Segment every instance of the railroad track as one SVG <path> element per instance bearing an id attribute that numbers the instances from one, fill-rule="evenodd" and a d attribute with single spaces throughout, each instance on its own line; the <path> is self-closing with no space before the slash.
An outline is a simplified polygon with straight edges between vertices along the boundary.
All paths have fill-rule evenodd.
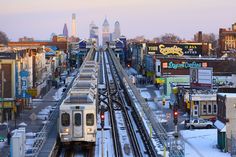
<path id="1" fill-rule="evenodd" d="M 111 119 L 115 119 L 112 121 L 116 121 L 115 118 L 115 111 L 120 110 L 122 111 L 123 118 L 125 122 L 125 124 L 129 139 L 132 151 L 133 156 L 140 157 L 138 156 L 143 156 L 141 150 L 140 145 L 137 139 L 136 132 L 134 129 L 133 123 L 131 121 L 127 108 L 127 102 L 123 93 L 123 91 L 121 88 L 121 82 L 114 64 L 110 56 L 106 51 L 105 53 L 107 57 L 108 63 L 108 64 L 109 68 L 105 68 L 106 70 L 106 75 L 108 82 L 107 81 L 108 87 L 108 92 L 109 98 Z M 114 133 L 117 135 L 112 138 L 116 141 L 116 144 L 119 140 L 117 133 Z M 116 148 L 120 151 L 122 151 L 121 145 L 119 143 L 119 148 Z M 113 128 L 117 128 L 117 124 L 112 124 L 116 127 L 111 127 Z M 117 130 L 114 132 L 118 132 Z M 111 75 L 111 79 L 110 77 Z"/>
<path id="2" fill-rule="evenodd" d="M 61 150 L 61 152 L 59 156 L 60 157 L 92 157 L 94 156 L 93 152 L 95 151 L 93 150 L 94 148 L 93 146 L 85 147 L 77 145 L 70 145 L 65 147 L 64 146 Z"/>

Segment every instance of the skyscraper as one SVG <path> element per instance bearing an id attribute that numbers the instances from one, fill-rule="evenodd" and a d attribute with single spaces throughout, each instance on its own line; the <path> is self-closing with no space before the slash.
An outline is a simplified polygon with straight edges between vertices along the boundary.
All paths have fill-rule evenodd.
<path id="1" fill-rule="evenodd" d="M 74 12 L 72 15 L 72 32 L 71 36 L 76 37 L 76 15 Z"/>
<path id="2" fill-rule="evenodd" d="M 64 35 L 67 39 L 68 37 L 68 31 L 66 23 L 65 22 L 63 29 L 63 37 Z"/>
<path id="3" fill-rule="evenodd" d="M 112 35 L 112 40 L 115 40 L 119 38 L 121 34 L 120 27 L 120 25 L 118 21 L 115 22 L 115 23 L 113 37 Z"/>
<path id="4" fill-rule="evenodd" d="M 103 46 L 107 44 L 105 43 L 110 41 L 110 39 L 109 24 L 106 18 L 105 19 L 102 26 L 103 27 L 102 30 L 102 40 L 103 38 L 102 44 Z"/>
<path id="5" fill-rule="evenodd" d="M 95 22 L 91 22 L 91 24 L 89 26 L 89 34 L 90 34 L 89 38 L 93 41 L 95 41 L 97 46 L 99 45 L 98 31 L 98 27 L 93 23 Z"/>

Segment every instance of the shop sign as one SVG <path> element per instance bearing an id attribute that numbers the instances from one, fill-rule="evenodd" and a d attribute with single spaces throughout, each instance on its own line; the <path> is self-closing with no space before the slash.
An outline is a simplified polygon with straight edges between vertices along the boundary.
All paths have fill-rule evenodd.
<path id="1" fill-rule="evenodd" d="M 12 108 L 12 102 L 4 102 L 3 104 L 3 108 Z"/>
<path id="2" fill-rule="evenodd" d="M 156 83 L 163 84 L 165 83 L 165 78 L 156 78 Z"/>
<path id="3" fill-rule="evenodd" d="M 37 89 L 33 88 L 34 89 L 29 89 L 28 88 L 27 93 L 33 97 L 36 97 L 37 95 Z"/>
<path id="4" fill-rule="evenodd" d="M 162 44 L 160 45 L 159 46 L 159 52 L 164 55 L 174 55 L 183 56 L 184 52 L 183 54 L 183 49 L 175 45 L 171 47 L 166 47 L 166 46 Z"/>
<path id="5" fill-rule="evenodd" d="M 171 55 L 184 56 L 182 55 L 195 56 L 202 55 L 202 44 L 200 43 L 178 43 L 176 44 L 151 44 L 147 45 L 147 50 L 148 54 L 153 54 L 166 55 Z"/>
<path id="6" fill-rule="evenodd" d="M 0 52 L 0 59 L 14 59 L 15 61 L 16 57 L 16 53 L 4 52 Z"/>
<path id="7" fill-rule="evenodd" d="M 177 63 L 171 62 L 167 63 L 163 63 L 163 68 L 174 69 L 183 69 L 194 68 L 198 68 L 202 66 L 201 63 L 198 63 L 194 61 L 195 62 L 187 62 Z"/>
<path id="8" fill-rule="evenodd" d="M 5 137 L 4 136 L 0 136 L 0 142 L 4 142 L 5 141 Z"/>
<path id="9" fill-rule="evenodd" d="M 213 68 L 207 67 L 209 68 L 190 68 L 190 87 L 192 88 L 203 89 L 201 88 L 208 89 L 212 88 L 212 82 Z"/>

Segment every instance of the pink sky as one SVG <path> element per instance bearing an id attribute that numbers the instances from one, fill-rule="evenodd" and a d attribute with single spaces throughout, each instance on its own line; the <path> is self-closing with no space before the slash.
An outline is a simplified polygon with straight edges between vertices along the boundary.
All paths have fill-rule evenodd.
<path id="1" fill-rule="evenodd" d="M 143 35 L 147 38 L 151 39 L 154 37 L 159 36 L 165 33 L 173 33 L 183 38 L 189 39 L 193 38 L 193 34 L 200 30 L 204 33 L 208 33 L 212 32 L 218 34 L 219 27 L 231 27 L 232 23 L 236 22 L 236 0 L 116 0 L 42 0 L 38 1 L 30 0 L 11 0 L 5 1 L 1 0 L 0 19 L 0 30 L 6 32 L 8 36 L 11 40 L 18 40 L 18 38 L 24 36 L 33 37 L 36 39 L 48 39 L 51 33 L 61 34 L 64 23 L 67 23 L 70 34 L 71 32 L 71 14 L 76 12 L 77 20 L 77 31 L 80 38 L 88 38 L 89 31 L 87 31 L 92 20 L 99 26 L 99 30 L 101 33 L 101 26 L 105 17 L 106 16 L 110 25 L 110 30 L 113 31 L 115 21 L 118 20 L 121 25 L 121 33 L 129 38 Z"/>

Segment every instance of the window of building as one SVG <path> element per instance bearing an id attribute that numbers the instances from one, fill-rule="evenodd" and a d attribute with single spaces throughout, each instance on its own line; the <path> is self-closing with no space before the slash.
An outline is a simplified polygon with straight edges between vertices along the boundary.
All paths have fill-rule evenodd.
<path id="1" fill-rule="evenodd" d="M 77 126 L 81 126 L 81 113 L 75 113 L 74 118 L 76 127 Z"/>
<path id="2" fill-rule="evenodd" d="M 94 114 L 86 114 L 86 125 L 89 126 L 93 126 L 94 124 Z"/>
<path id="3" fill-rule="evenodd" d="M 217 104 L 213 104 L 213 114 L 217 114 Z"/>
<path id="4" fill-rule="evenodd" d="M 62 113 L 61 116 L 61 122 L 62 126 L 69 126 L 70 124 L 70 115 L 67 113 Z"/>
<path id="5" fill-rule="evenodd" d="M 206 102 L 202 102 L 202 113 L 203 115 L 207 114 L 207 107 Z"/>
<path id="6" fill-rule="evenodd" d="M 212 114 L 212 104 L 209 104 L 208 102 L 208 112 L 206 113 L 211 114 Z"/>
<path id="7" fill-rule="evenodd" d="M 160 72 L 160 65 L 158 65 L 158 72 Z"/>

